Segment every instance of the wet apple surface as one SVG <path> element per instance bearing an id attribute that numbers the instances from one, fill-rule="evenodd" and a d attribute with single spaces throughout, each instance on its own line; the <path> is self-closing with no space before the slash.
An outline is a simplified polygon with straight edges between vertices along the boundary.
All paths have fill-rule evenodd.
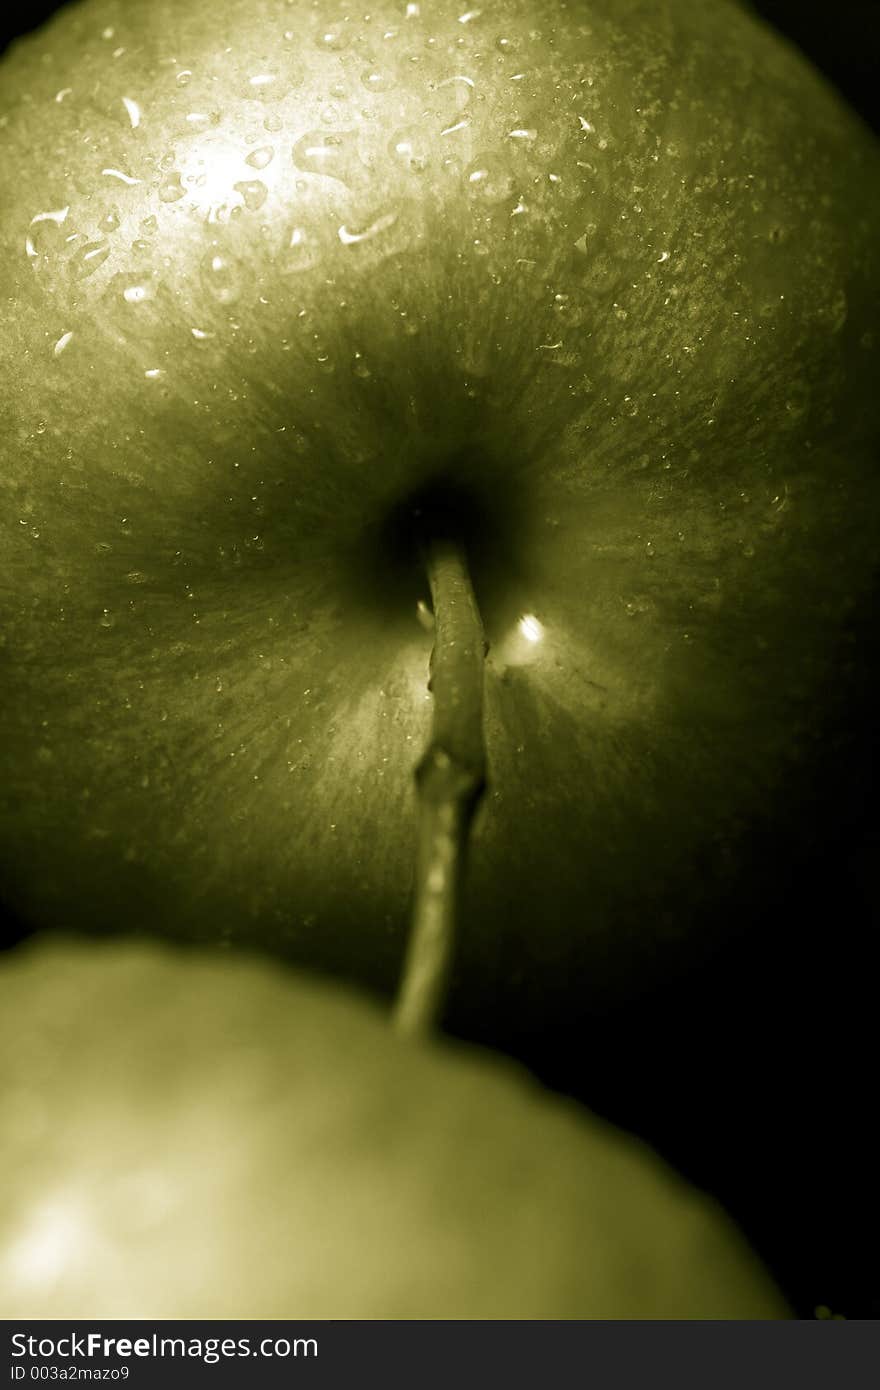
<path id="1" fill-rule="evenodd" d="M 428 637 L 415 618 L 426 591 L 405 541 L 414 509 L 459 512 L 491 646 L 485 694 L 490 785 L 476 826 L 450 1011 L 464 1031 L 521 1048 L 698 960 L 759 908 L 768 844 L 783 855 L 817 757 L 839 722 L 851 655 L 846 628 L 867 591 L 879 518 L 875 470 L 876 154 L 864 131 L 800 60 L 734 7 L 609 2 L 596 5 L 374 6 L 369 19 L 327 6 L 90 5 L 69 11 L 6 59 L 3 88 L 4 429 L 0 542 L 4 767 L 0 819 L 6 897 L 29 922 L 252 946 L 389 991 L 400 967 L 412 881 L 415 830 L 412 772 L 428 731 Z"/>
<path id="2" fill-rule="evenodd" d="M 737 870 L 742 825 L 774 813 L 839 665 L 834 643 L 868 570 L 876 492 L 867 472 L 870 230 L 867 184 L 877 165 L 861 132 L 791 56 L 733 10 L 599 5 L 579 15 L 527 7 L 470 15 L 447 6 L 408 15 L 380 7 L 357 25 L 344 11 L 230 7 L 220 27 L 208 10 L 151 7 L 71 11 L 6 65 L 5 279 L 15 314 L 7 337 L 3 595 L 9 748 L 3 826 L 16 895 L 37 920 L 154 926 L 188 937 L 227 936 L 386 983 L 398 958 L 412 872 L 411 769 L 425 730 L 427 640 L 415 621 L 416 583 L 370 607 L 357 563 L 365 533 L 435 478 L 476 490 L 511 542 L 485 621 L 493 647 L 487 698 L 492 787 L 474 847 L 465 950 L 478 990 L 492 982 L 500 935 L 540 982 L 542 1001 L 560 964 L 603 963 L 578 985 L 599 991 L 677 943 Z M 816 96 L 809 124 L 801 119 L 804 86 Z M 536 643 L 516 625 L 534 614 Z"/>

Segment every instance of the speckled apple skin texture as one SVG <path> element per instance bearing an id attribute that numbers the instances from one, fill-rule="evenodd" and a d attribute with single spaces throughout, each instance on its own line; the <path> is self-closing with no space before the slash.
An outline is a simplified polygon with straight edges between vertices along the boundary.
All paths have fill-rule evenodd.
<path id="1" fill-rule="evenodd" d="M 512 1067 L 457 1047 L 422 1049 L 397 1040 L 377 1008 L 327 987 L 252 962 L 147 945 L 62 945 L 19 951 L 0 971 L 0 1148 L 5 1176 L 0 1210 L 0 1297 L 6 1317 L 728 1318 L 785 1317 L 784 1303 L 721 1210 L 670 1172 L 648 1149 L 547 1094 Z"/>
<path id="2" fill-rule="evenodd" d="M 752 841 L 785 822 L 848 659 L 839 640 L 871 568 L 880 512 L 871 455 L 879 421 L 874 344 L 878 163 L 869 136 L 795 54 L 731 5 L 706 3 L 507 3 L 472 13 L 442 0 L 348 11 L 299 3 L 87 3 L 15 48 L 2 67 L 3 494 L 0 515 L 3 770 L 0 819 L 6 894 L 30 922 L 250 944 L 390 989 L 403 948 L 415 838 L 412 769 L 428 730 L 427 637 L 415 618 L 418 583 L 384 584 L 377 535 L 383 515 L 439 470 L 475 492 L 497 531 L 496 550 L 478 583 L 491 642 L 486 700 L 491 784 L 477 825 L 453 997 L 497 1014 L 547 1020 L 679 964 L 712 942 L 716 910 L 748 875 Z M 545 638 L 529 644 L 515 626 L 523 612 L 539 618 Z"/>

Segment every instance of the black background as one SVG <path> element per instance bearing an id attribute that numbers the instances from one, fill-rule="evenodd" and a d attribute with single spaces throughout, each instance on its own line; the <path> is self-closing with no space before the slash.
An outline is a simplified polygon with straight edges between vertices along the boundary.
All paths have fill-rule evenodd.
<path id="1" fill-rule="evenodd" d="M 878 1261 L 880 1144 L 876 1135 L 878 929 L 880 925 L 880 826 L 874 793 L 879 765 L 876 714 L 880 692 L 880 651 L 874 605 L 865 606 L 856 635 L 866 655 L 863 683 L 852 701 L 849 742 L 830 751 L 825 767 L 817 768 L 811 808 L 822 828 L 819 844 L 782 875 L 767 866 L 766 902 L 772 932 L 754 931 L 755 951 L 737 951 L 608 1017 L 590 1022 L 586 1042 L 596 1063 L 584 1069 L 584 1026 L 578 1028 L 577 1052 L 548 1054 L 544 1076 L 617 1122 L 643 1135 L 686 1173 L 721 1197 L 767 1260 L 801 1317 L 811 1317 L 819 1304 L 849 1318 L 880 1317 L 880 1265 Z M 799 45 L 876 131 L 879 127 L 880 10 L 875 0 L 834 0 L 834 4 L 763 0 L 752 7 Z M 58 6 L 40 0 L 23 14 L 4 13 L 0 25 L 0 46 L 39 24 Z M 7 919 L 7 941 L 23 934 L 23 926 Z"/>

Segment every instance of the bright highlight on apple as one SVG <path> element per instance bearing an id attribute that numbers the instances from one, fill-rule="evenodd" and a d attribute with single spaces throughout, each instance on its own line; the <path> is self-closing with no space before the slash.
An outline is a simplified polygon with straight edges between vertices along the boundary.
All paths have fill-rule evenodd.
<path id="1" fill-rule="evenodd" d="M 528 614 L 520 618 L 518 626 L 521 633 L 530 643 L 537 643 L 543 638 L 543 627 L 534 615 Z"/>
<path id="2" fill-rule="evenodd" d="M 93 1234 L 87 1219 L 83 1219 L 72 1200 L 56 1198 L 25 1214 L 25 1228 L 14 1233 L 0 1255 L 0 1287 L 32 1289 L 35 1297 L 41 1300 L 51 1295 L 53 1287 L 70 1272 L 68 1266 L 76 1264 L 91 1247 Z"/>

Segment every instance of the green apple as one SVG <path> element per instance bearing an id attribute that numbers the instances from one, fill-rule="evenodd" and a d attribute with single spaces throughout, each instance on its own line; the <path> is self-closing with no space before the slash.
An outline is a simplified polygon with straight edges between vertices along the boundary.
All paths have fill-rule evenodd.
<path id="1" fill-rule="evenodd" d="M 1 840 L 8 902 L 31 923 L 248 944 L 389 990 L 401 960 L 416 846 L 412 770 L 428 734 L 427 635 L 416 616 L 426 592 L 412 536 L 414 515 L 455 526 L 469 553 L 490 646 L 486 692 L 489 787 L 475 828 L 453 1006 L 500 1037 L 515 1016 L 532 1032 L 693 959 L 730 926 L 724 904 L 757 898 L 756 855 L 791 819 L 840 710 L 848 625 L 868 587 L 878 527 L 875 319 L 878 160 L 869 136 L 799 57 L 729 3 L 522 0 L 471 8 L 436 0 L 348 8 L 329 3 L 85 0 L 11 52 L 3 64 L 2 289 L 5 302 L 0 598 L 3 638 Z"/>
<path id="2" fill-rule="evenodd" d="M 784 1303 L 721 1211 L 667 1169 L 648 1149 L 542 1091 L 516 1069 L 460 1047 L 424 1048 L 398 1041 L 379 1011 L 361 1000 L 241 957 L 141 944 L 84 946 L 69 941 L 19 950 L 0 970 L 0 1137 L 4 1177 L 0 1221 L 0 1298 L 6 1317 L 269 1318 L 769 1318 L 785 1316 Z"/>

